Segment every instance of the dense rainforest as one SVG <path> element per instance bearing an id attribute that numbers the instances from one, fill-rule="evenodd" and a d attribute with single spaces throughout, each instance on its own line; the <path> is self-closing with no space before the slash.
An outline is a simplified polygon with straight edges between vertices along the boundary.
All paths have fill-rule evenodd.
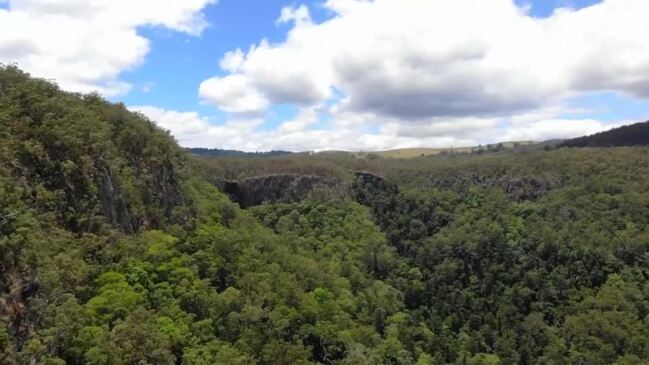
<path id="1" fill-rule="evenodd" d="M 144 117 L 94 95 L 71 94 L 10 66 L 0 68 L 0 364 L 371 364 L 400 365 L 457 364 L 646 364 L 649 356 L 649 149 L 645 147 L 601 148 L 556 148 L 422 157 L 397 161 L 370 155 L 360 158 L 346 153 L 298 154 L 270 157 L 193 157 L 177 145 L 171 136 Z M 240 207 L 223 191 L 224 182 L 253 189 L 260 180 L 267 189 L 288 189 L 283 181 L 318 181 L 305 187 L 312 192 Z"/>

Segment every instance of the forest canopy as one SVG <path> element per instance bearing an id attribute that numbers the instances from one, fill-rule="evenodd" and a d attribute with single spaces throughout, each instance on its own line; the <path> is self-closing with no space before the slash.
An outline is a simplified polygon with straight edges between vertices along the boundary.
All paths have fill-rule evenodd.
<path id="1" fill-rule="evenodd" d="M 646 122 L 633 124 L 620 127 L 607 131 L 588 136 L 580 137 L 562 142 L 561 145 L 565 147 L 603 147 L 626 146 L 645 146 L 649 145 L 649 121 Z"/>
<path id="2" fill-rule="evenodd" d="M 176 144 L 171 136 L 145 117 L 96 96 L 66 93 L 48 81 L 36 79 L 11 66 L 0 67 L 0 364 L 374 364 L 397 365 L 461 364 L 642 364 L 649 361 L 649 150 L 645 147 L 593 149 L 568 148 L 420 157 L 406 161 L 343 155 L 294 155 L 258 158 L 194 158 Z M 348 183 L 352 195 L 343 199 L 309 199 L 291 202 L 268 202 L 243 210 L 209 182 L 212 178 L 235 179 L 281 173 L 326 176 Z"/>

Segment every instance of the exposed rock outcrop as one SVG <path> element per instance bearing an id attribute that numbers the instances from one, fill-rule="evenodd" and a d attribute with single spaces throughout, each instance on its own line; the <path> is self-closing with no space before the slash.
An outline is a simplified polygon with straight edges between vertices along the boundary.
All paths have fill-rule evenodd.
<path id="1" fill-rule="evenodd" d="M 273 175 L 250 178 L 238 181 L 212 180 L 212 183 L 229 196 L 243 208 L 259 205 L 264 202 L 285 203 L 297 202 L 305 199 L 326 200 L 352 197 L 351 185 L 339 179 L 315 176 L 291 175 Z"/>
<path id="2" fill-rule="evenodd" d="M 99 192 L 98 192 L 102 213 L 111 226 L 119 228 L 126 233 L 130 233 L 134 232 L 134 223 L 131 217 L 128 206 L 121 192 L 120 186 L 113 179 L 112 174 L 108 165 L 103 163 L 101 169 L 101 175 L 99 179 Z"/>
<path id="3" fill-rule="evenodd" d="M 170 217 L 174 208 L 184 206 L 185 202 L 183 194 L 181 190 L 179 181 L 173 164 L 167 160 L 157 167 L 157 171 L 153 174 L 154 182 L 154 189 L 160 193 L 160 199 L 164 214 L 164 217 Z"/>
<path id="4" fill-rule="evenodd" d="M 117 228 L 126 233 L 134 233 L 142 228 L 157 227 L 162 225 L 162 219 L 169 219 L 174 209 L 186 205 L 173 165 L 170 161 L 165 161 L 161 164 L 150 168 L 151 181 L 148 189 L 144 190 L 142 198 L 144 204 L 154 211 L 158 206 L 162 215 L 146 214 L 138 217 L 133 214 L 131 205 L 118 181 L 113 174 L 108 163 L 101 158 L 98 164 L 98 196 L 101 206 L 101 212 L 111 226 Z"/>

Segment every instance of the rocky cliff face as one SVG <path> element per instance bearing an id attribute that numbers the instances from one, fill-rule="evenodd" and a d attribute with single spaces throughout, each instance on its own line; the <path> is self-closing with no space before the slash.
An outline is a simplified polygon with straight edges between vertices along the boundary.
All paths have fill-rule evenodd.
<path id="1" fill-rule="evenodd" d="M 51 213 L 60 227 L 78 233 L 98 233 L 110 226 L 129 234 L 144 229 L 159 228 L 169 224 L 184 224 L 191 221 L 192 210 L 183 190 L 183 183 L 193 174 L 186 154 L 167 133 L 142 116 L 128 111 L 123 105 L 110 103 L 95 95 L 82 95 L 63 92 L 56 86 L 44 80 L 35 79 L 15 68 L 0 66 L 0 159 L 0 170 L 10 177 L 19 188 L 26 192 L 23 197 L 24 202 L 39 213 Z"/>
<path id="2" fill-rule="evenodd" d="M 111 168 L 104 160 L 100 159 L 97 178 L 98 194 L 102 214 L 111 226 L 129 234 L 136 232 L 143 228 L 157 227 L 162 225 L 164 219 L 170 219 L 175 208 L 185 206 L 185 201 L 173 164 L 169 161 L 165 161 L 158 166 L 149 166 L 149 180 L 147 186 L 143 191 L 142 198 L 143 203 L 148 210 L 139 216 L 133 213 L 131 203 L 125 195 L 118 181 L 113 175 Z"/>
<path id="3" fill-rule="evenodd" d="M 98 194 L 101 206 L 101 210 L 106 219 L 111 226 L 116 227 L 127 233 L 133 233 L 135 225 L 131 216 L 128 205 L 121 192 L 121 188 L 114 180 L 109 166 L 104 163 L 101 169 L 101 174 L 99 180 L 99 189 Z"/>
<path id="4" fill-rule="evenodd" d="M 264 202 L 285 203 L 297 202 L 304 199 L 326 200 L 352 197 L 351 185 L 341 180 L 334 178 L 328 178 L 316 176 L 294 175 L 275 175 L 256 177 L 238 181 L 213 180 L 212 183 L 228 195 L 243 208 L 259 205 Z"/>

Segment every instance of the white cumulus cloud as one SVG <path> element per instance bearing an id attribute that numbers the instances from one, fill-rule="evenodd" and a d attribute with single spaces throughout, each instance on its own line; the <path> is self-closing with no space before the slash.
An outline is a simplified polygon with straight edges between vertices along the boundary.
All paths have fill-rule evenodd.
<path id="1" fill-rule="evenodd" d="M 199 97 L 229 114 L 227 120 L 218 124 L 195 112 L 182 112 L 150 106 L 132 106 L 172 133 L 182 145 L 250 150 L 321 150 L 332 149 L 371 150 L 410 147 L 468 146 L 507 140 L 537 140 L 572 137 L 601 131 L 633 121 L 602 122 L 565 107 L 573 97 L 599 91 L 619 93 L 631 98 L 649 98 L 649 45 L 644 38 L 649 32 L 649 0 L 607 0 L 583 9 L 562 8 L 545 18 L 535 18 L 512 0 L 328 0 L 320 4 L 333 15 L 317 24 L 306 5 L 286 6 L 276 18 L 276 26 L 288 29 L 285 40 L 276 44 L 263 39 L 220 56 L 219 71 L 199 85 Z M 137 31 L 142 27 L 159 27 L 197 37 L 208 25 L 202 9 L 218 0 L 0 0 L 0 63 L 15 63 L 36 76 L 54 79 L 65 89 L 84 92 L 97 90 L 109 96 L 126 92 L 133 86 L 121 80 L 119 74 L 141 64 L 150 50 L 149 41 Z M 269 128 L 264 118 L 274 111 L 273 106 L 288 104 L 298 109 L 296 116 Z M 151 85 L 139 85 L 144 91 Z"/>
<path id="2" fill-rule="evenodd" d="M 119 0 L 8 0 L 8 9 L 0 9 L 0 62 L 13 63 L 36 76 L 56 80 L 64 89 L 82 92 L 99 91 L 107 95 L 122 94 L 132 86 L 119 80 L 119 74 L 142 63 L 149 50 L 149 41 L 138 33 L 138 26 L 157 26 L 194 36 L 200 34 L 208 24 L 201 11 L 207 5 L 217 0 L 139 0 L 135 1 Z"/>
<path id="3" fill-rule="evenodd" d="M 299 110 L 295 117 L 280 123 L 277 127 L 270 129 L 263 127 L 264 120 L 259 118 L 233 119 L 221 124 L 216 124 L 195 112 L 181 112 L 149 106 L 132 106 L 131 110 L 142 113 L 162 128 L 171 132 L 183 146 L 234 149 L 249 151 L 285 150 L 296 151 L 348 150 L 355 151 L 361 150 L 368 151 L 412 147 L 454 147 L 473 146 L 501 141 L 544 140 L 558 138 L 570 138 L 599 132 L 631 122 L 625 121 L 609 123 L 588 119 L 571 120 L 520 115 L 513 118 L 451 118 L 442 122 L 434 118 L 416 123 L 406 122 L 394 118 L 377 120 L 365 117 L 355 120 L 360 115 L 342 113 L 329 122 L 326 128 L 313 128 L 319 121 L 321 106 L 305 107 Z"/>
<path id="4" fill-rule="evenodd" d="M 284 8 L 277 22 L 293 24 L 285 40 L 274 45 L 263 39 L 246 52 L 240 49 L 226 54 L 220 63 L 224 74 L 205 81 L 200 87 L 200 96 L 225 111 L 240 112 L 250 108 L 259 113 L 276 104 L 293 104 L 303 108 L 330 102 L 339 116 L 346 112 L 347 119 L 363 124 L 369 120 L 397 121 L 402 125 L 398 129 L 401 139 L 419 134 L 442 136 L 449 130 L 455 130 L 457 136 L 466 125 L 477 129 L 463 134 L 483 131 L 501 119 L 524 115 L 564 103 L 574 97 L 589 92 L 612 91 L 639 98 L 649 98 L 649 45 L 642 35 L 649 34 L 649 0 L 607 0 L 583 9 L 560 8 L 547 18 L 533 18 L 526 8 L 517 6 L 513 0 L 329 0 L 322 5 L 334 14 L 331 18 L 314 24 L 305 5 Z M 596 130 L 595 121 L 576 123 L 552 115 L 539 129 L 552 125 L 563 131 L 589 131 Z M 552 134 L 545 131 L 537 136 L 572 134 L 567 132 Z M 228 88 L 237 79 L 237 89 Z M 245 109 L 241 105 L 255 105 Z"/>

